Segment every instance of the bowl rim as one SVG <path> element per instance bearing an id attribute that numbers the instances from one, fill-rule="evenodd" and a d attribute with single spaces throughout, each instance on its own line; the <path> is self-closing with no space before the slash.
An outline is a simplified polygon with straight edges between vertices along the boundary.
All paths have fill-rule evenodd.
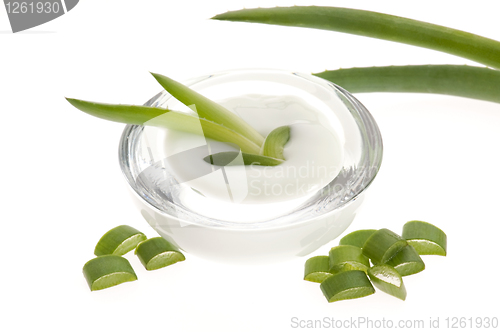
<path id="1" fill-rule="evenodd" d="M 360 131 L 363 141 L 363 151 L 368 151 L 369 167 L 372 171 L 368 181 L 351 197 L 325 213 L 319 214 L 291 223 L 272 223 L 268 221 L 250 222 L 241 223 L 210 218 L 210 220 L 219 221 L 213 224 L 198 223 L 180 218 L 161 209 L 143 197 L 138 191 L 130 169 L 129 156 L 130 139 L 145 129 L 143 125 L 126 125 L 120 139 L 118 153 L 118 157 L 122 173 L 133 195 L 150 208 L 156 213 L 177 221 L 182 224 L 187 224 L 200 227 L 230 230 L 255 230 L 283 228 L 309 222 L 319 218 L 326 218 L 330 214 L 336 213 L 357 199 L 371 184 L 380 170 L 383 153 L 383 144 L 380 131 L 375 120 L 368 110 L 353 96 L 343 88 L 331 82 L 316 76 L 286 70 L 255 68 L 245 68 L 241 69 L 234 69 L 216 72 L 181 81 L 188 86 L 198 83 L 215 76 L 239 73 L 261 71 L 304 76 L 314 81 L 325 83 L 339 92 L 353 107 L 350 111 Z M 144 106 L 152 106 L 160 97 L 164 96 L 166 92 L 162 90 L 146 102 Z M 357 180 L 362 175 L 356 175 Z"/>

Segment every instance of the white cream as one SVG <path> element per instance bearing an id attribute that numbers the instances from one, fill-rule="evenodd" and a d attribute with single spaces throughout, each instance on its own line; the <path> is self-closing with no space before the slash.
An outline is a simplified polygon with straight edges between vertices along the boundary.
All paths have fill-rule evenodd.
<path id="1" fill-rule="evenodd" d="M 233 147 L 224 143 L 206 139 L 210 150 L 200 147 L 206 144 L 204 138 L 197 135 L 163 129 L 157 141 L 158 147 L 168 157 L 184 151 L 198 147 L 190 153 L 189 158 L 178 158 L 174 161 L 170 159 L 166 167 L 181 183 L 183 195 L 193 195 L 194 202 L 212 200 L 214 204 L 221 204 L 219 210 L 238 203 L 240 212 L 253 211 L 257 204 L 269 204 L 274 203 L 284 206 L 296 206 L 333 180 L 339 173 L 343 159 L 343 151 L 341 142 L 330 124 L 327 114 L 321 113 L 296 96 L 283 96 L 247 95 L 218 102 L 241 117 L 264 136 L 277 127 L 290 124 L 291 132 L 290 140 L 285 146 L 284 152 L 285 162 L 278 166 L 271 167 L 238 165 L 225 167 L 214 171 L 211 165 L 202 160 L 209 152 L 238 151 Z M 216 210 L 214 217 L 213 204 L 206 207 L 211 211 L 212 217 L 222 218 Z"/>

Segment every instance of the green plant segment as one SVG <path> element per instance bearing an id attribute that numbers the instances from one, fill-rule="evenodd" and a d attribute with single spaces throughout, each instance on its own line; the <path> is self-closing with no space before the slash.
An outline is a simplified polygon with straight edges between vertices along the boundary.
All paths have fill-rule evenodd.
<path id="1" fill-rule="evenodd" d="M 329 302 L 366 296 L 375 292 L 367 276 L 368 275 L 372 283 L 379 289 L 402 300 L 406 299 L 406 290 L 402 277 L 420 272 L 425 269 L 425 265 L 416 250 L 412 245 L 410 238 L 414 236 L 419 240 L 424 239 L 441 243 L 446 236 L 440 229 L 429 223 L 418 221 L 409 221 L 403 227 L 403 231 L 408 237 L 410 243 L 395 233 L 387 229 L 374 230 L 370 229 L 359 230 L 349 233 L 340 240 L 340 245 L 331 248 L 328 256 L 317 256 L 309 258 L 305 264 L 304 280 L 321 283 L 320 287 Z M 436 255 L 441 255 L 441 251 L 431 251 Z M 370 258 L 373 264 L 371 267 L 368 257 Z M 426 252 L 431 252 L 430 248 L 426 248 Z"/>
<path id="2" fill-rule="evenodd" d="M 283 160 L 285 159 L 283 155 L 284 148 L 285 144 L 289 141 L 290 137 L 290 126 L 282 126 L 275 129 L 269 133 L 264 142 L 261 149 L 261 154 L 264 156 L 270 157 Z"/>
<path id="3" fill-rule="evenodd" d="M 369 280 L 365 272 L 357 270 L 350 270 L 352 271 L 347 271 L 336 274 L 327 278 L 321 283 L 320 287 L 325 297 L 327 298 L 328 302 L 334 302 L 342 300 L 364 297 L 375 293 L 375 290 Z"/>
<path id="4" fill-rule="evenodd" d="M 402 277 L 394 267 L 387 265 L 383 264 L 381 265 L 376 265 L 368 269 L 367 273 L 370 278 L 371 282 L 379 289 L 383 291 L 404 301 L 406 298 L 407 293 L 403 281 Z"/>
<path id="5" fill-rule="evenodd" d="M 139 258 L 144 267 L 148 270 L 155 270 L 185 260 L 184 256 L 177 248 L 162 237 L 155 237 L 142 242 L 137 247 L 135 253 Z"/>
<path id="6" fill-rule="evenodd" d="M 137 280 L 137 277 L 128 260 L 120 256 L 114 255 L 104 255 L 94 258 L 86 263 L 83 268 L 83 273 L 91 290 L 94 291 L 111 287 L 125 282 Z"/>
<path id="7" fill-rule="evenodd" d="M 117 255 L 121 256 L 134 249 L 137 245 L 139 243 L 146 240 L 146 236 L 141 232 L 134 228 L 127 225 L 121 225 L 112 229 L 103 235 L 96 245 L 94 252 L 95 255 L 98 256 L 110 254 Z"/>
<path id="8" fill-rule="evenodd" d="M 394 66 L 338 69 L 313 74 L 339 85 L 352 93 L 377 92 L 400 92 L 423 93 L 444 94 L 500 103 L 500 95 L 499 91 L 500 81 L 500 71 L 487 68 L 461 65 L 411 65 L 407 66 Z"/>
<path id="9" fill-rule="evenodd" d="M 219 14 L 211 19 L 220 20 L 260 23 L 278 25 L 302 27 L 336 31 L 381 39 L 423 47 L 452 54 L 478 62 L 494 68 L 500 69 L 500 42 L 470 33 L 437 25 L 406 18 L 369 11 L 345 8 L 312 6 L 296 6 L 290 7 L 246 9 Z"/>
<path id="10" fill-rule="evenodd" d="M 410 221 L 404 225 L 402 235 L 410 245 L 414 247 L 416 251 L 419 255 L 439 255 L 446 256 L 447 244 L 447 236 L 441 229 L 431 224 L 421 221 Z"/>
<path id="11" fill-rule="evenodd" d="M 330 269 L 329 256 L 316 256 L 310 258 L 306 261 L 305 266 L 304 280 L 320 283 L 332 275 L 329 271 Z"/>
<path id="12" fill-rule="evenodd" d="M 356 246 L 348 245 L 339 245 L 331 249 L 329 253 L 330 263 L 330 273 L 335 274 L 345 271 L 354 270 L 360 270 L 366 272 L 370 265 L 368 258 L 362 254 L 362 250 Z"/>
<path id="13" fill-rule="evenodd" d="M 204 118 L 224 126 L 231 129 L 255 143 L 256 145 L 261 146 L 265 139 L 253 128 L 249 125 L 241 118 L 220 105 L 203 96 L 195 91 L 182 84 L 163 75 L 151 73 L 163 88 L 186 106 L 194 105 L 200 118 Z"/>

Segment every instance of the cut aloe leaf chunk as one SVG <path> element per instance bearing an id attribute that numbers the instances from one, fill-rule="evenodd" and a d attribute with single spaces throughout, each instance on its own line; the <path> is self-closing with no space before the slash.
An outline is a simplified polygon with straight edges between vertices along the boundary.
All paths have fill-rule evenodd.
<path id="1" fill-rule="evenodd" d="M 321 283 L 320 287 L 328 302 L 333 302 L 342 300 L 359 298 L 373 294 L 376 292 L 364 271 L 352 270 L 339 273 L 327 278 Z"/>
<path id="2" fill-rule="evenodd" d="M 125 225 L 120 225 L 110 230 L 104 234 L 98 242 L 93 253 L 97 256 L 112 254 L 121 256 L 135 248 L 140 242 L 144 241 L 147 237 L 143 233 L 132 227 Z"/>
<path id="3" fill-rule="evenodd" d="M 376 232 L 376 230 L 374 229 L 362 229 L 364 230 L 360 230 L 352 232 L 346 235 L 340 240 L 339 244 L 342 245 L 352 245 L 361 248 L 363 247 L 366 241 L 372 234 Z"/>
<path id="4" fill-rule="evenodd" d="M 238 163 L 233 161 L 238 157 L 239 157 L 240 153 L 235 151 L 229 151 L 227 152 L 221 152 L 209 155 L 203 158 L 205 162 L 209 163 L 216 166 L 224 166 L 232 164 L 233 165 L 239 165 Z M 244 165 L 272 166 L 276 166 L 281 164 L 284 160 L 274 158 L 261 155 L 246 153 L 242 152 L 241 155 L 242 159 Z"/>
<path id="5" fill-rule="evenodd" d="M 389 260 L 398 252 L 408 244 L 402 237 L 395 233 L 389 230 L 384 228 L 376 231 L 366 241 L 362 250 L 363 254 L 371 259 L 376 264 L 385 263 Z"/>
<path id="6" fill-rule="evenodd" d="M 376 287 L 384 292 L 396 297 L 404 301 L 406 297 L 407 293 L 401 276 L 395 268 L 385 264 L 380 265 L 376 265 L 368 269 L 367 273 L 371 281 Z"/>
<path id="7" fill-rule="evenodd" d="M 137 280 L 137 277 L 128 260 L 120 256 L 114 255 L 103 255 L 90 260 L 83 266 L 83 273 L 91 290 L 94 291 L 107 288 L 126 282 Z"/>
<path id="8" fill-rule="evenodd" d="M 305 264 L 304 280 L 320 283 L 332 275 L 329 271 L 329 256 L 316 256 L 308 259 Z"/>
<path id="9" fill-rule="evenodd" d="M 184 256 L 177 248 L 162 237 L 155 237 L 141 242 L 137 247 L 135 252 L 144 266 L 148 270 L 155 270 L 185 260 Z"/>
<path id="10" fill-rule="evenodd" d="M 349 245 L 341 245 L 334 247 L 330 250 L 329 255 L 330 273 L 335 274 L 345 271 L 356 270 L 360 270 L 366 272 L 369 267 L 369 259 L 363 255 L 361 248 L 355 246 Z"/>
<path id="11" fill-rule="evenodd" d="M 402 234 L 406 241 L 415 248 L 418 254 L 423 255 L 437 255 L 446 256 L 447 244 L 447 236 L 441 229 L 429 223 L 415 220 L 407 222 L 403 227 L 403 232 Z"/>
<path id="12" fill-rule="evenodd" d="M 413 246 L 409 245 L 399 251 L 394 257 L 389 260 L 386 264 L 391 266 L 395 268 L 401 276 L 406 276 L 418 273 L 425 269 L 425 265 L 421 258 Z"/>

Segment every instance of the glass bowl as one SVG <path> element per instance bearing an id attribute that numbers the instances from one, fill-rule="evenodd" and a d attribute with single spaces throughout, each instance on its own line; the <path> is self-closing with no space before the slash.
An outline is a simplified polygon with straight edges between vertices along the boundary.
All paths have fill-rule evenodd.
<path id="1" fill-rule="evenodd" d="M 340 235 L 351 223 L 364 198 L 366 190 L 375 177 L 380 167 L 382 158 L 382 139 L 378 128 L 373 118 L 363 105 L 344 89 L 328 81 L 311 75 L 275 70 L 248 69 L 226 71 L 200 77 L 183 83 L 233 111 L 238 107 L 246 107 L 245 102 L 231 103 L 233 99 L 248 95 L 266 96 L 280 100 L 280 96 L 299 98 L 303 104 L 318 111 L 323 121 L 328 121 L 330 127 L 334 129 L 343 153 L 337 174 L 329 183 L 304 197 L 288 201 L 265 204 L 231 204 L 237 214 L 225 213 L 230 210 L 227 204 L 202 195 L 193 188 L 186 187 L 178 177 L 167 165 L 169 155 L 165 154 L 164 142 L 168 139 L 164 129 L 147 126 L 127 125 L 123 133 L 119 146 L 119 160 L 122 171 L 131 190 L 133 200 L 148 223 L 162 236 L 187 252 L 208 259 L 240 263 L 261 263 L 281 260 L 307 255 Z M 169 94 L 163 90 L 144 105 L 191 112 Z M 254 109 L 264 112 L 268 104 L 263 104 Z"/>

